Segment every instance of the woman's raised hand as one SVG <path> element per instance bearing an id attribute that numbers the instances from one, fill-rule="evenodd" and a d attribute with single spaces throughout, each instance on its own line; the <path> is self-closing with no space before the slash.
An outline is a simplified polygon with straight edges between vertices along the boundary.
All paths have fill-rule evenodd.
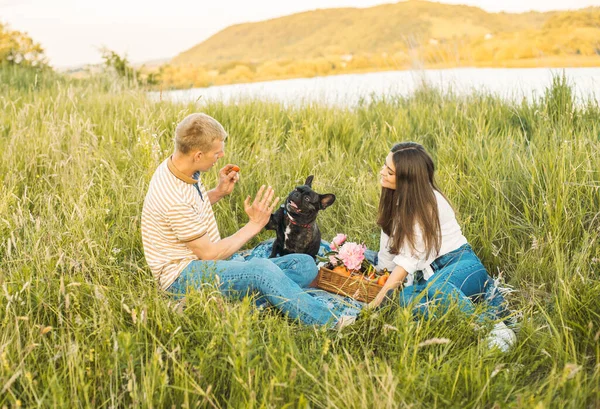
<path id="1" fill-rule="evenodd" d="M 266 190 L 264 184 L 259 190 L 253 202 L 250 196 L 247 197 L 244 203 L 244 209 L 249 218 L 251 223 L 258 225 L 261 229 L 268 223 L 273 210 L 279 201 L 279 196 L 273 199 L 274 191 L 270 185 Z"/>

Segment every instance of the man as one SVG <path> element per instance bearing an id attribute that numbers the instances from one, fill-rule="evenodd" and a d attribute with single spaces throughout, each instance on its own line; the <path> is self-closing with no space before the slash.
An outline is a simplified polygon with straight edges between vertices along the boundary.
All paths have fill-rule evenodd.
<path id="1" fill-rule="evenodd" d="M 274 259 L 253 258 L 247 261 L 240 257 L 230 258 L 244 245 L 264 228 L 279 200 L 271 187 L 262 186 L 253 201 L 249 195 L 244 201 L 244 209 L 249 218 L 248 223 L 231 236 L 221 239 L 212 206 L 216 202 L 231 193 L 239 179 L 236 165 L 228 164 L 219 171 L 219 184 L 208 192 L 200 179 L 200 174 L 211 169 L 224 154 L 227 134 L 221 124 L 207 114 L 197 113 L 188 116 L 179 123 L 175 132 L 175 149 L 173 155 L 160 164 L 152 177 L 143 207 L 141 229 L 146 260 L 161 288 L 173 294 L 184 295 L 189 287 L 199 288 L 203 283 L 214 282 L 217 275 L 219 288 L 225 295 L 235 298 L 242 297 L 251 292 L 257 292 L 294 319 L 298 318 L 305 323 L 322 325 L 335 323 L 336 318 L 324 303 L 306 293 L 303 289 L 313 281 L 317 273 L 317 268 L 312 257 L 302 254 L 294 254 Z"/>

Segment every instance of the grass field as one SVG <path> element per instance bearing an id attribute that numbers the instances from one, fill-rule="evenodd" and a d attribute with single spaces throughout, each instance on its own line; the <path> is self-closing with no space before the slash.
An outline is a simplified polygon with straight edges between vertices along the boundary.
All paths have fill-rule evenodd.
<path id="1" fill-rule="evenodd" d="M 284 108 L 278 104 L 254 101 L 232 105 L 212 104 L 202 107 L 150 101 L 141 90 L 129 89 L 105 79 L 68 80 L 50 73 L 34 73 L 4 68 L 0 74 L 0 407 L 121 407 L 346 408 L 447 407 L 470 408 L 600 408 L 600 107 L 595 103 L 575 104 L 571 89 L 559 77 L 537 103 L 509 103 L 484 94 L 459 97 L 424 88 L 411 97 L 388 98 L 350 109 L 311 106 Z M 484 347 L 485 329 L 476 329 L 475 320 L 452 310 L 436 319 L 415 322 L 406 310 L 391 307 L 367 316 L 341 333 L 292 323 L 274 311 L 258 312 L 250 300 L 232 304 L 210 289 L 189 294 L 185 310 L 157 289 L 143 256 L 140 232 L 140 213 L 149 179 L 157 165 L 171 153 L 174 125 L 186 115 L 200 109 L 218 119 L 230 134 L 223 163 L 237 163 L 242 169 L 242 179 L 230 198 L 219 203 L 216 210 L 222 235 L 230 234 L 246 222 L 242 198 L 269 182 L 283 195 L 312 173 L 317 191 L 336 193 L 338 201 L 320 216 L 320 225 L 327 239 L 342 231 L 376 249 L 379 232 L 374 222 L 379 193 L 377 173 L 393 141 L 414 140 L 425 145 L 437 163 L 439 184 L 458 211 L 463 231 L 493 276 L 501 275 L 516 290 L 509 299 L 523 317 L 517 345 L 505 355 Z M 203 179 L 209 187 L 215 181 L 214 172 Z M 273 236 L 267 232 L 251 243 Z"/>

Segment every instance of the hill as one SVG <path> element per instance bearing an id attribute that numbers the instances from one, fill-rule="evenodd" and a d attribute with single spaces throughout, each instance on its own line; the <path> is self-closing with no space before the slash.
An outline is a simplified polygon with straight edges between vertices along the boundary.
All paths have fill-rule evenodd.
<path id="1" fill-rule="evenodd" d="M 371 52 L 388 52 L 392 50 L 405 49 L 415 43 L 430 39 L 445 40 L 469 37 L 484 36 L 489 33 L 511 32 L 532 28 L 541 28 L 552 13 L 529 13 L 523 14 L 489 13 L 475 7 L 445 4 L 423 1 L 409 1 L 393 4 L 387 4 L 364 9 L 354 8 L 324 9 L 295 14 L 266 21 L 230 26 L 201 43 L 175 57 L 172 62 L 177 64 L 194 63 L 210 63 L 239 60 L 244 61 L 262 61 L 283 58 L 301 58 L 325 56 L 337 54 L 353 54 Z"/>
<path id="2" fill-rule="evenodd" d="M 600 65 L 600 7 L 567 12 L 489 13 L 479 8 L 461 5 L 450 5 L 419 0 L 409 1 L 361 9 L 355 8 L 322 9 L 300 13 L 260 22 L 240 24 L 229 27 L 177 56 L 161 71 L 166 84 L 175 86 L 202 85 L 367 71 L 408 68 L 412 66 L 517 66 L 546 65 L 559 66 Z"/>

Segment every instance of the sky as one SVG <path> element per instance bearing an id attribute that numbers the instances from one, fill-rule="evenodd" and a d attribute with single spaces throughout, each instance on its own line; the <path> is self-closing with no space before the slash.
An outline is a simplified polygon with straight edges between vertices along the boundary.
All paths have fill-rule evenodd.
<path id="1" fill-rule="evenodd" d="M 99 48 L 104 46 L 121 54 L 127 54 L 129 60 L 136 63 L 173 57 L 199 43 L 232 24 L 263 20 L 319 8 L 350 7 L 368 7 L 393 1 L 375 0 L 218 0 L 55 0 L 0 0 L 0 22 L 7 24 L 13 29 L 26 32 L 45 49 L 51 65 L 57 68 L 64 68 L 101 62 Z M 600 5 L 600 0 L 444 0 L 450 4 L 466 4 L 479 7 L 491 12 L 505 11 L 510 12 L 540 11 L 574 9 Z"/>

